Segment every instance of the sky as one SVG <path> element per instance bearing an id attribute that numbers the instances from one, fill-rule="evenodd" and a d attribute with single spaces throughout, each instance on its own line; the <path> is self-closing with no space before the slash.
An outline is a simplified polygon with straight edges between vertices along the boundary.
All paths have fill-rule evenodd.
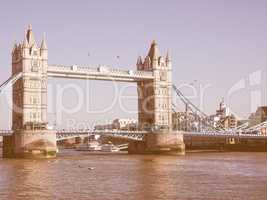
<path id="1" fill-rule="evenodd" d="M 233 113 L 240 118 L 245 118 L 260 105 L 267 105 L 267 82 L 265 78 L 267 74 L 267 0 L 201 0 L 145 1 L 141 0 L 87 1 L 54 1 L 50 0 L 42 1 L 25 0 L 17 1 L 0 1 L 0 82 L 5 81 L 11 75 L 11 53 L 14 43 L 22 41 L 28 24 L 31 24 L 37 41 L 40 42 L 44 31 L 46 36 L 49 56 L 48 64 L 79 65 L 86 65 L 90 66 L 103 64 L 122 69 L 134 69 L 138 55 L 146 56 L 151 42 L 155 39 L 163 56 L 170 50 L 173 66 L 173 82 L 197 105 L 205 112 L 209 114 L 215 113 L 222 96 Z M 97 81 L 67 80 L 49 79 L 49 98 L 48 111 L 49 123 L 54 124 L 58 127 L 66 127 L 70 123 L 78 127 L 90 123 L 97 123 L 111 120 L 115 118 L 137 118 L 136 84 L 115 83 L 118 88 L 115 93 L 114 84 L 109 82 Z M 11 127 L 10 99 L 11 91 L 8 89 L 0 94 L 0 129 L 7 129 Z M 62 99 L 62 103 L 66 108 L 70 108 L 80 103 L 79 98 L 74 90 L 76 86 L 82 89 L 84 95 L 82 103 L 74 112 L 70 113 L 58 108 L 56 97 Z M 58 89 L 63 88 L 71 85 L 62 96 Z M 175 99 L 181 111 L 185 108 Z M 130 99 L 120 98 L 129 95 L 134 97 Z M 113 96 L 119 92 L 121 97 Z"/>

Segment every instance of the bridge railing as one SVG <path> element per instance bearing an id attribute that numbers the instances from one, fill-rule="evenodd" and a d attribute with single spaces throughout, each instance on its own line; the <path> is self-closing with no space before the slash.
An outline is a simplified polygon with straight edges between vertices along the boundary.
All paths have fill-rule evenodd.
<path id="1" fill-rule="evenodd" d="M 9 136 L 13 134 L 13 131 L 11 130 L 0 130 L 0 136 Z"/>

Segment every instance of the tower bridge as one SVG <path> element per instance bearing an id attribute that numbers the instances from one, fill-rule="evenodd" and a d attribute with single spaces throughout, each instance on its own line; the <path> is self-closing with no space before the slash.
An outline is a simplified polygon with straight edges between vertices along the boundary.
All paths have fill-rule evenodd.
<path id="1" fill-rule="evenodd" d="M 56 140 L 56 130 L 47 130 L 47 83 L 49 77 L 79 79 L 84 79 L 129 82 L 136 82 L 138 94 L 138 123 L 141 129 L 144 127 L 161 127 L 163 130 L 154 130 L 147 133 L 142 143 L 137 142 L 130 144 L 132 150 L 138 153 L 169 152 L 180 154 L 184 154 L 184 145 L 182 135 L 172 131 L 172 65 L 169 53 L 165 56 L 160 56 L 157 43 L 153 41 L 149 50 L 148 54 L 145 58 L 139 57 L 137 60 L 137 69 L 123 70 L 105 66 L 90 67 L 73 65 L 74 66 L 48 65 L 48 48 L 44 37 L 39 45 L 37 44 L 31 26 L 29 26 L 22 42 L 14 45 L 12 52 L 12 75 L 10 79 L 15 80 L 12 82 L 13 92 L 12 127 L 13 135 L 4 137 L 4 146 L 3 151 L 4 157 L 23 157 L 27 156 L 40 157 L 54 157 L 57 151 Z"/>
<path id="2" fill-rule="evenodd" d="M 203 140 L 218 138 L 239 140 L 253 139 L 267 141 L 267 136 L 254 135 L 246 134 L 256 132 L 262 128 L 267 126 L 267 122 L 255 126 L 247 128 L 247 126 L 231 131 L 214 129 L 212 122 L 207 115 L 185 97 L 181 91 L 172 84 L 172 63 L 169 53 L 165 57 L 160 56 L 157 43 L 153 41 L 150 47 L 148 54 L 145 58 L 139 57 L 136 64 L 137 69 L 124 70 L 102 65 L 96 66 L 85 66 L 75 65 L 69 66 L 48 64 L 48 50 L 45 38 L 43 38 L 40 45 L 36 43 L 33 32 L 31 27 L 29 27 L 22 42 L 14 45 L 12 52 L 12 76 L 0 86 L 0 92 L 5 89 L 7 85 L 12 85 L 13 89 L 12 130 L 0 131 L 0 136 L 4 136 L 3 153 L 4 157 L 56 157 L 57 147 L 56 141 L 74 137 L 95 134 L 104 134 L 116 137 L 126 137 L 132 140 L 129 146 L 131 153 L 161 153 L 184 154 L 185 148 L 183 138 L 192 142 L 192 138 Z M 87 130 L 77 131 L 73 130 L 69 131 L 60 131 L 47 129 L 47 83 L 49 77 L 74 79 L 131 82 L 137 83 L 138 99 L 138 119 L 139 131 L 91 131 Z M 197 132 L 179 132 L 172 130 L 172 113 L 177 111 L 173 108 L 172 97 L 172 90 L 199 122 L 200 125 Z"/>

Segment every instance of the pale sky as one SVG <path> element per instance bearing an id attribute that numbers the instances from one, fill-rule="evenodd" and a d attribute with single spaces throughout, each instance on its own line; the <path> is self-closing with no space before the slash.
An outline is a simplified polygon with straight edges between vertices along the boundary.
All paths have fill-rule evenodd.
<path id="1" fill-rule="evenodd" d="M 10 0 L 0 2 L 0 83 L 5 80 L 11 75 L 11 53 L 14 43 L 23 40 L 25 28 L 31 23 L 37 42 L 41 40 L 43 32 L 45 32 L 49 51 L 49 64 L 62 64 L 71 65 L 76 64 L 91 65 L 104 64 L 123 69 L 135 69 L 136 60 L 138 55 L 146 56 L 152 39 L 156 40 L 163 56 L 169 48 L 171 53 L 173 65 L 173 82 L 177 85 L 194 83 L 197 87 L 201 84 L 209 87 L 204 91 L 203 110 L 209 114 L 214 113 L 221 98 L 225 97 L 226 102 L 238 117 L 246 117 L 258 104 L 267 105 L 267 82 L 265 78 L 267 74 L 267 0 L 205 0 L 145 1 L 141 0 L 129 1 L 125 0 L 109 1 L 100 0 L 96 1 L 54 1 L 50 0 L 42 1 L 35 1 L 31 0 L 19 1 Z M 86 89 L 86 84 L 90 85 L 90 103 L 86 106 L 95 111 L 110 107 L 114 92 L 111 82 L 62 80 L 54 79 L 49 81 L 51 89 L 49 93 L 50 100 L 49 107 L 49 117 L 50 123 L 54 123 L 55 116 L 61 115 L 61 120 L 57 122 L 57 126 L 63 127 L 71 120 L 76 120 L 76 127 L 81 123 L 89 123 L 110 120 L 116 118 L 136 118 L 136 112 L 125 112 L 120 103 L 129 110 L 136 111 L 137 107 L 137 100 L 126 101 L 117 99 L 112 109 L 104 113 L 98 112 L 94 114 L 87 112 L 84 105 L 73 114 L 69 114 L 59 111 L 55 115 L 56 109 L 54 98 L 57 94 L 54 89 L 71 83 Z M 0 129 L 6 129 L 10 127 L 11 114 L 6 102 L 10 100 L 10 90 L 0 95 Z M 65 107 L 71 107 L 77 104 L 77 98 L 71 89 L 63 95 Z M 126 84 L 131 87 L 122 91 L 125 84 L 119 83 L 119 91 L 136 96 L 136 84 Z M 233 92 L 231 96 L 227 95 L 233 86 L 241 89 Z M 196 105 L 201 104 L 199 97 L 192 99 Z M 181 88 L 188 95 L 192 95 L 192 91 Z M 84 95 L 89 94 L 88 89 L 84 90 Z M 254 81 L 247 81 L 250 76 Z M 85 102 L 89 102 L 88 98 L 84 97 Z M 242 85 L 243 80 L 245 84 L 245 89 Z M 115 58 L 120 55 L 120 59 Z"/>

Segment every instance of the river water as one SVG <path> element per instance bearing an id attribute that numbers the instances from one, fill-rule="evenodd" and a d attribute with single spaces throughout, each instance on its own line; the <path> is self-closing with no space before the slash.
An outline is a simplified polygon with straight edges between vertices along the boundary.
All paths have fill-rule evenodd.
<path id="1" fill-rule="evenodd" d="M 261 200 L 267 199 L 267 153 L 193 153 L 178 157 L 174 156 L 128 155 L 92 155 L 85 152 L 78 152 L 71 150 L 65 150 L 60 153 L 56 159 L 48 160 L 32 160 L 4 159 L 0 158 L 0 199 L 21 200 L 38 200 L 73 199 L 77 200 L 82 199 L 102 200 L 115 199 L 140 200 L 175 199 L 201 199 L 205 200 L 212 199 L 237 199 L 248 200 L 250 199 Z"/>

